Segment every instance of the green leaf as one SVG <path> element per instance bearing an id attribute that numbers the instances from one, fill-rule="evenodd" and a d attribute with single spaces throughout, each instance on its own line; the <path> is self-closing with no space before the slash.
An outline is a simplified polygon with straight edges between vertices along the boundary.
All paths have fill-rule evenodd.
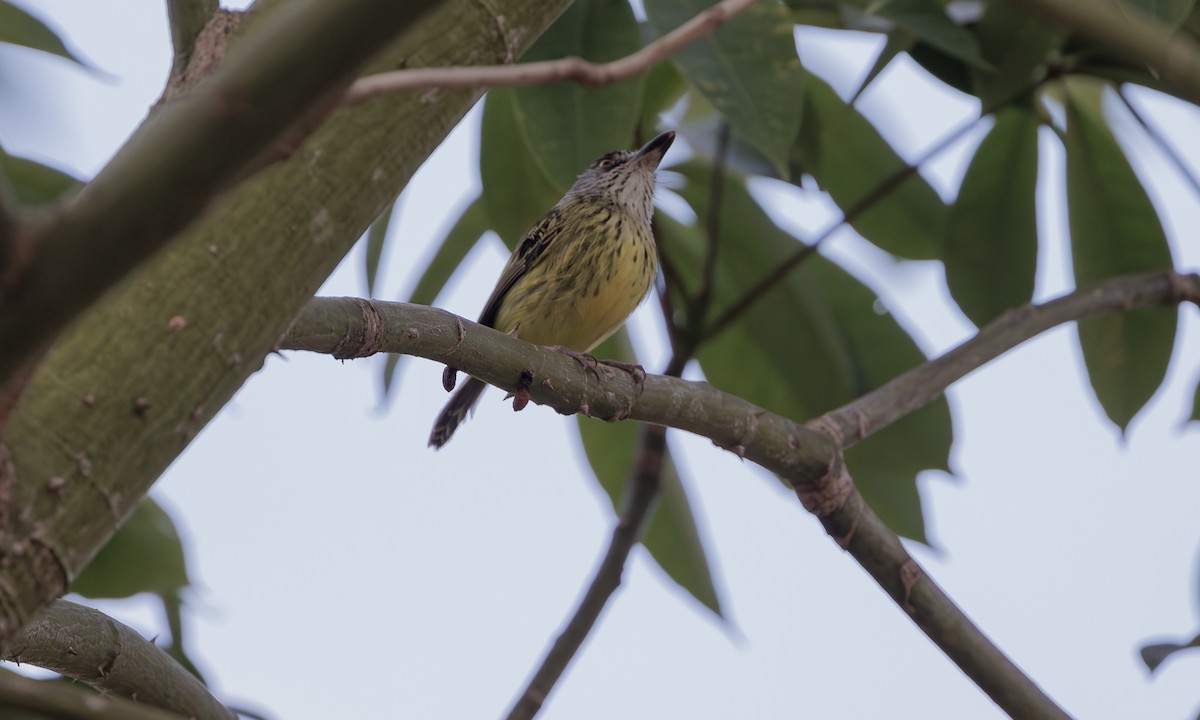
<path id="1" fill-rule="evenodd" d="M 885 44 L 880 50 L 874 62 L 850 100 L 852 105 L 888 65 L 899 55 L 908 51 L 912 48 L 915 38 L 909 33 L 899 30 L 887 34 Z"/>
<path id="2" fill-rule="evenodd" d="M 887 0 L 874 7 L 876 14 L 893 22 L 897 27 L 907 31 L 929 45 L 976 68 L 985 69 L 991 67 L 982 55 L 976 38 L 970 31 L 952 21 L 945 13 L 939 0 Z"/>
<path id="3" fill-rule="evenodd" d="M 422 273 L 413 291 L 405 302 L 432 306 L 449 279 L 489 227 L 490 223 L 481 198 L 476 198 L 468 205 L 440 243 L 436 252 Z M 395 354 L 387 354 L 383 370 L 382 379 L 384 398 L 388 396 L 394 384 L 402 359 L 406 356 Z"/>
<path id="4" fill-rule="evenodd" d="M 793 177 L 798 180 L 801 171 L 812 175 L 844 212 L 848 212 L 907 166 L 867 119 L 840 99 L 832 87 L 814 76 L 806 84 L 806 120 L 793 151 Z M 940 240 L 944 235 L 948 213 L 947 207 L 919 173 L 913 173 L 890 193 L 879 198 L 870 208 L 849 223 L 865 238 L 888 252 L 910 259 L 929 259 L 941 257 Z"/>
<path id="5" fill-rule="evenodd" d="M 1192 411 L 1189 420 L 1192 421 L 1200 421 L 1200 380 L 1198 380 L 1193 399 Z"/>
<path id="6" fill-rule="evenodd" d="M 123 598 L 144 592 L 152 593 L 165 597 L 178 595 L 189 584 L 182 543 L 172 519 L 153 499 L 146 497 L 71 585 L 71 591 L 92 598 Z"/>
<path id="7" fill-rule="evenodd" d="M 482 204 L 493 228 L 511 250 L 534 223 L 560 199 L 562 193 L 548 177 L 533 153 L 523 122 L 516 111 L 513 91 L 501 88 L 489 91 L 485 100 L 481 128 L 480 169 L 482 184 Z"/>
<path id="8" fill-rule="evenodd" d="M 735 131 L 758 149 L 782 177 L 786 176 L 788 152 L 800 127 L 806 74 L 797 57 L 792 24 L 781 4 L 757 3 L 711 34 L 677 52 L 676 60 L 693 86 L 706 96 Z M 646 0 L 647 17 L 661 35 L 667 33 L 714 4 L 711 0 Z"/>
<path id="9" fill-rule="evenodd" d="M 374 288 L 383 251 L 387 238 L 388 230 L 394 215 L 396 204 L 395 200 L 390 203 L 371 224 L 367 232 L 367 244 L 365 256 L 365 267 L 368 296 L 374 296 Z"/>
<path id="10" fill-rule="evenodd" d="M 701 347 L 698 357 L 707 379 L 715 386 L 800 422 L 842 405 L 926 360 L 913 341 L 889 314 L 879 312 L 876 294 L 828 260 L 813 254 L 720 335 Z M 924 525 L 914 477 L 923 469 L 946 469 L 952 434 L 948 407 L 943 398 L 885 429 L 850 450 L 846 458 L 858 487 L 880 516 L 897 532 L 919 540 L 924 538 Z M 794 237 L 777 227 L 747 191 L 743 178 L 727 173 L 720 212 L 718 265 L 714 283 L 714 308 L 716 316 L 801 247 Z M 663 239 L 662 248 L 692 287 L 707 243 L 697 225 L 685 226 L 661 214 L 658 219 Z M 701 218 L 707 216 L 709 168 L 693 161 L 676 168 L 689 182 L 679 192 Z"/>
<path id="11" fill-rule="evenodd" d="M 1065 32 L 1006 2 L 992 2 L 987 4 L 985 14 L 974 29 L 985 57 L 995 69 L 990 71 L 973 70 L 970 91 L 978 96 L 985 112 L 994 111 L 1002 105 L 1026 98 L 1046 74 L 1046 62 L 1057 54 L 1066 36 Z"/>
<path id="12" fill-rule="evenodd" d="M 1172 257 L 1158 214 L 1100 112 L 1101 83 L 1079 79 L 1065 81 L 1067 126 L 1064 136 L 1067 158 L 1067 195 L 1073 264 L 1078 288 L 1117 275 L 1172 268 Z M 1174 343 L 1177 319 L 1176 309 L 1148 308 L 1084 319 L 1078 323 L 1078 332 L 1091 384 L 1108 417 L 1123 431 L 1164 380 Z"/>
<path id="13" fill-rule="evenodd" d="M 977 150 L 966 173 L 956 201 L 951 208 L 945 245 L 944 261 L 949 289 L 962 310 L 978 326 L 982 326 L 1008 309 L 1029 301 L 1033 295 L 1037 253 L 1036 200 L 1039 119 L 1028 110 L 1011 106 L 997 114 L 996 122 Z"/>
<path id="14" fill-rule="evenodd" d="M 720 604 L 702 539 L 694 517 L 684 484 L 667 448 L 660 477 L 660 494 L 648 520 L 641 542 L 665 573 L 696 599 L 715 613 L 721 615 Z M 596 479 L 612 501 L 615 512 L 619 513 L 637 450 L 640 426 L 630 422 L 607 423 L 579 415 L 578 426 L 583 448 Z M 623 329 L 597 348 L 597 357 L 614 358 L 632 362 L 636 360 L 627 332 Z"/>
<path id="15" fill-rule="evenodd" d="M 1143 646 L 1140 651 L 1141 656 L 1148 669 L 1153 673 L 1171 655 L 1181 651 L 1200 647 L 1200 634 L 1185 644 L 1168 643 L 1152 644 Z"/>
<path id="16" fill-rule="evenodd" d="M 82 186 L 79 180 L 63 172 L 31 160 L 10 155 L 0 146 L 0 174 L 6 177 L 18 202 L 28 205 L 40 205 L 52 202 L 65 194 Z"/>
<path id="17" fill-rule="evenodd" d="M 50 53 L 85 66 L 84 62 L 67 48 L 57 33 L 42 21 L 24 10 L 4 0 L 0 0 L 0 43 L 8 43 Z"/>
<path id="18" fill-rule="evenodd" d="M 515 92 L 516 108 L 524 124 L 534 155 L 561 193 L 570 188 L 579 174 L 605 152 L 632 147 L 638 119 L 642 79 L 638 78 L 590 89 L 577 83 L 555 83 L 519 88 Z M 641 46 L 639 25 L 627 0 L 576 0 L 522 57 L 522 62 L 548 60 L 574 56 L 599 63 L 611 61 L 636 52 Z"/>

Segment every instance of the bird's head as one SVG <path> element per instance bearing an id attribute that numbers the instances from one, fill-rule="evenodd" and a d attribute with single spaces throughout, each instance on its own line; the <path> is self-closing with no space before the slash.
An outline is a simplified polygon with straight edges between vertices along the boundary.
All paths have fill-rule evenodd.
<path id="1" fill-rule="evenodd" d="M 607 153 L 599 158 L 579 176 L 567 196 L 618 206 L 648 224 L 653 212 L 653 194 L 655 186 L 655 172 L 675 137 L 674 131 L 667 131 L 657 136 L 637 151 L 615 151 Z"/>

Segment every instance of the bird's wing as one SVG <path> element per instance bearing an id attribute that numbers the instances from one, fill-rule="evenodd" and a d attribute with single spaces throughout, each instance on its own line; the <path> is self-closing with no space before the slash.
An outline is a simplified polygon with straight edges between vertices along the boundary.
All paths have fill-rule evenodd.
<path id="1" fill-rule="evenodd" d="M 524 236 L 503 270 L 492 294 L 485 305 L 478 321 L 482 325 L 493 327 L 500 307 L 505 297 L 512 287 L 535 266 L 546 250 L 562 230 L 561 216 L 559 208 L 555 207 L 545 214 Z M 507 327 L 500 330 L 507 331 Z"/>

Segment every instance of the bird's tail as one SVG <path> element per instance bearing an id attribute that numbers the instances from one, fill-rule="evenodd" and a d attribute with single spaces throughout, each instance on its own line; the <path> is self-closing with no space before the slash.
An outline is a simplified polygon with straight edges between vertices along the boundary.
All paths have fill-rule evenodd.
<path id="1" fill-rule="evenodd" d="M 486 383 L 470 376 L 464 385 L 458 389 L 438 416 L 429 439 L 429 446 L 436 448 L 442 447 L 450 438 L 458 426 L 465 418 L 486 387 Z"/>

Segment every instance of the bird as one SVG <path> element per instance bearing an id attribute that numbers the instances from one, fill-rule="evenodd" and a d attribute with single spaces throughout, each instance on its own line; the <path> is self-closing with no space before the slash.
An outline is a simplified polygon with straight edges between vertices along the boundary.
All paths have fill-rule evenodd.
<path id="1" fill-rule="evenodd" d="M 478 322 L 532 343 L 549 346 L 579 360 L 619 329 L 649 293 L 658 271 L 658 255 L 651 227 L 657 168 L 676 137 L 672 130 L 660 134 L 635 151 L 612 151 L 601 156 L 580 174 L 568 192 L 527 231 L 510 257 L 480 315 Z M 470 376 L 437 416 L 428 444 L 436 449 L 446 444 L 486 388 L 486 383 Z M 447 366 L 442 381 L 448 391 L 454 388 L 457 370 Z"/>

